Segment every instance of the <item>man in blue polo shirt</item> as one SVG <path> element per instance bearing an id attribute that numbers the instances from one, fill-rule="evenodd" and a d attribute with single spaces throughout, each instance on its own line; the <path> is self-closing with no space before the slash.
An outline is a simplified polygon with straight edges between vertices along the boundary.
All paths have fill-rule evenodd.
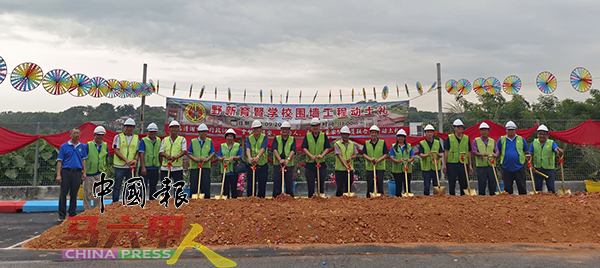
<path id="1" fill-rule="evenodd" d="M 64 221 L 66 217 L 66 195 L 70 193 L 69 216 L 76 216 L 77 200 L 77 194 L 82 181 L 86 179 L 86 161 L 87 155 L 83 144 L 78 142 L 82 131 L 78 128 L 74 128 L 70 130 L 70 136 L 71 140 L 61 145 L 57 159 L 57 172 L 56 181 L 60 184 L 59 207 L 59 216 L 58 221 Z"/>
<path id="2" fill-rule="evenodd" d="M 504 181 L 506 193 L 513 194 L 513 182 L 516 182 L 519 194 L 519 195 L 523 195 L 527 194 L 526 187 L 525 169 L 524 166 L 526 160 L 525 156 L 525 152 L 528 152 L 527 143 L 523 137 L 516 135 L 516 126 L 515 122 L 509 121 L 506 125 L 507 135 L 501 137 L 497 143 L 497 146 L 500 152 L 500 161 L 502 169 L 502 176 Z"/>

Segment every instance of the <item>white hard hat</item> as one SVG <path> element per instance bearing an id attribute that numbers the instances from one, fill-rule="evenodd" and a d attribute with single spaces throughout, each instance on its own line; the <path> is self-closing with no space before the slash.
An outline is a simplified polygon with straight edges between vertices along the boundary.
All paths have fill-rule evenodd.
<path id="1" fill-rule="evenodd" d="M 147 128 L 148 131 L 158 131 L 158 128 L 156 124 L 154 123 L 150 123 Z"/>
<path id="2" fill-rule="evenodd" d="M 97 126 L 94 130 L 94 134 L 97 134 L 102 135 L 106 134 L 106 131 L 104 127 L 102 126 Z"/>
<path id="3" fill-rule="evenodd" d="M 490 129 L 489 125 L 487 123 L 483 122 L 482 122 L 479 127 L 479 129 Z"/>
<path id="4" fill-rule="evenodd" d="M 226 131 L 225 136 L 225 137 L 229 134 L 233 134 L 235 138 L 236 134 L 237 133 L 233 130 L 235 129 L 230 128 Z"/>
<path id="5" fill-rule="evenodd" d="M 400 129 L 396 134 L 396 136 L 397 136 L 401 135 L 406 137 L 407 135 L 407 134 L 404 129 Z"/>
<path id="6" fill-rule="evenodd" d="M 457 119 L 453 122 L 453 126 L 461 126 L 465 127 L 464 126 L 463 122 L 459 119 Z"/>
<path id="7" fill-rule="evenodd" d="M 291 124 L 288 122 L 286 121 L 282 123 L 281 128 L 291 128 Z"/>
<path id="8" fill-rule="evenodd" d="M 509 121 L 505 124 L 507 125 L 505 126 L 507 130 L 514 130 L 518 127 L 516 125 L 513 121 Z"/>
<path id="9" fill-rule="evenodd" d="M 258 120 L 254 120 L 251 126 L 253 128 L 262 127 L 262 123 Z"/>
<path id="10" fill-rule="evenodd" d="M 424 129 L 424 131 L 429 131 L 427 130 L 435 131 L 435 128 L 430 124 L 428 124 Z"/>
<path id="11" fill-rule="evenodd" d="M 316 125 L 320 125 L 320 121 L 319 118 L 312 118 L 310 124 L 312 126 Z"/>
<path id="12" fill-rule="evenodd" d="M 199 126 L 197 129 L 198 132 L 204 131 L 208 131 L 208 128 L 204 123 L 200 125 Z"/>
<path id="13" fill-rule="evenodd" d="M 169 127 L 171 127 L 175 126 L 179 127 L 180 125 L 177 121 L 173 120 L 169 125 Z"/>
<path id="14" fill-rule="evenodd" d="M 125 121 L 124 126 L 135 126 L 135 122 L 134 119 L 130 118 L 129 118 Z"/>
<path id="15" fill-rule="evenodd" d="M 341 134 L 351 134 L 350 130 L 348 126 L 343 126 L 340 131 Z"/>
<path id="16" fill-rule="evenodd" d="M 378 126 L 374 125 L 369 129 L 369 132 L 374 131 L 380 132 L 380 130 Z"/>
<path id="17" fill-rule="evenodd" d="M 544 131 L 548 132 L 549 131 L 547 127 L 546 126 L 542 124 L 542 125 L 539 126 L 537 130 L 538 131 Z"/>

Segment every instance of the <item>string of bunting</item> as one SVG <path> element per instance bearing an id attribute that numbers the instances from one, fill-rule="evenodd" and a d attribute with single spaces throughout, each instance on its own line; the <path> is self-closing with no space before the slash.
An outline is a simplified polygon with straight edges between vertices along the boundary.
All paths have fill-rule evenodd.
<path id="1" fill-rule="evenodd" d="M 28 92 L 34 90 L 41 84 L 50 95 L 62 95 L 68 92 L 73 96 L 78 97 L 90 96 L 94 98 L 108 97 L 132 98 L 146 96 L 159 92 L 160 86 L 159 80 L 155 84 L 151 79 L 146 83 L 97 77 L 91 78 L 84 74 L 78 73 L 72 75 L 67 71 L 60 69 L 54 69 L 44 74 L 42 68 L 35 63 L 25 62 L 16 66 L 10 74 L 10 83 L 17 91 Z M 503 90 L 504 94 L 513 95 L 519 93 L 523 85 L 521 78 L 516 75 L 510 75 L 501 82 L 496 77 L 478 78 L 472 82 L 467 79 L 449 79 L 444 85 L 446 92 L 452 95 L 468 95 L 471 91 L 478 95 L 493 95 L 500 94 Z M 589 91 L 592 87 L 593 76 L 585 67 L 576 67 L 570 74 L 569 82 L 574 90 L 581 93 Z M 542 94 L 551 94 L 555 92 L 558 85 L 558 81 L 555 75 L 548 71 L 543 71 L 537 75 L 534 83 Z M 437 83 L 433 82 L 430 88 L 425 92 L 421 83 L 417 80 L 415 89 L 419 97 L 436 89 Z M 0 56 L 0 84 L 6 80 L 8 70 L 6 62 Z M 381 99 L 386 100 L 389 96 L 389 86 L 384 86 L 381 92 Z M 233 93 L 229 86 L 227 92 L 227 99 L 231 101 Z M 203 84 L 199 94 L 199 99 L 203 99 L 205 88 Z M 177 90 L 177 83 L 173 82 L 172 95 L 174 96 Z M 405 84 L 406 96 L 410 98 L 409 84 Z M 373 99 L 377 101 L 377 89 L 373 86 Z M 355 90 L 351 88 L 351 101 L 355 102 Z M 343 90 L 339 88 L 339 101 L 343 102 Z M 314 103 L 318 97 L 319 90 L 316 90 L 311 103 Z M 188 97 L 192 98 L 193 84 L 190 84 Z M 362 88 L 363 100 L 367 100 L 366 88 Z M 260 102 L 263 103 L 263 90 L 260 89 L 259 94 Z M 286 90 L 285 103 L 289 102 L 289 90 Z M 399 85 L 396 85 L 397 98 L 400 98 L 400 92 Z M 332 90 L 329 90 L 328 99 L 330 104 L 332 99 Z M 302 103 L 302 90 L 298 96 L 298 103 Z M 244 89 L 243 99 L 245 103 L 248 90 Z M 273 103 L 273 90 L 270 90 L 270 102 Z M 218 96 L 218 88 L 215 86 L 215 100 Z M 280 95 L 280 102 L 283 102 L 283 95 Z"/>

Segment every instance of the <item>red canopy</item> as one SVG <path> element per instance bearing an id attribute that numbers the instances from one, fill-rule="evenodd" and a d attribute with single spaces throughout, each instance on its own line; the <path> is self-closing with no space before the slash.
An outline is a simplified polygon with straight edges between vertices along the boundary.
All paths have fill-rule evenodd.
<path id="1" fill-rule="evenodd" d="M 558 140 L 562 141 L 569 144 L 580 145 L 591 145 L 595 147 L 600 147 L 600 136 L 597 134 L 600 133 L 600 123 L 592 120 L 587 120 L 574 128 L 568 130 L 556 132 L 549 132 L 549 135 L 553 137 Z"/>
<path id="2" fill-rule="evenodd" d="M 44 135 L 40 137 L 46 140 L 50 144 L 56 148 L 60 148 L 61 145 L 70 140 L 70 131 L 66 131 L 61 133 L 49 135 Z M 97 126 L 92 123 L 85 123 L 79 127 L 81 130 L 81 135 L 79 141 L 82 143 L 86 143 L 94 139 L 94 130 Z M 114 151 L 111 146 L 115 135 L 119 134 L 118 133 L 107 129 L 103 141 L 107 142 L 109 149 L 109 153 L 112 155 Z"/>
<path id="3" fill-rule="evenodd" d="M 12 152 L 20 149 L 36 141 L 39 137 L 36 135 L 30 135 L 18 133 L 4 128 L 0 127 L 0 136 L 2 140 L 0 143 L 0 155 Z"/>

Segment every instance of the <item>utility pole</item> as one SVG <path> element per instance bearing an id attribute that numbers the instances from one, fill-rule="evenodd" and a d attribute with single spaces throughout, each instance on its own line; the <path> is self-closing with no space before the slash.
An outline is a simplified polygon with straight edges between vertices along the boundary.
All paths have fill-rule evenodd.
<path id="1" fill-rule="evenodd" d="M 144 134 L 144 117 L 145 99 L 145 95 L 142 95 L 141 102 L 140 122 L 140 133 L 143 134 Z M 147 65 L 145 62 L 143 65 L 143 72 L 142 83 L 145 84 L 146 84 L 147 74 Z"/>

